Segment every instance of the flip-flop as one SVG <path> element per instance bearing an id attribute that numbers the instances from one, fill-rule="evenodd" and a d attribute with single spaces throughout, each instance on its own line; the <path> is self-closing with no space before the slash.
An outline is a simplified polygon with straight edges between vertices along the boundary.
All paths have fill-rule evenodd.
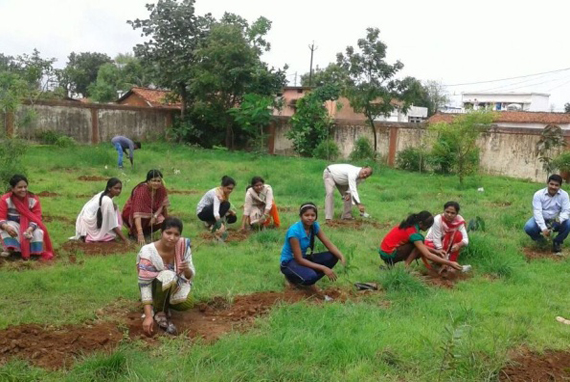
<path id="1" fill-rule="evenodd" d="M 570 325 L 570 320 L 563 318 L 565 317 L 557 316 L 556 319 L 558 322 L 568 325 Z"/>
<path id="2" fill-rule="evenodd" d="M 353 285 L 358 289 L 356 290 L 378 290 L 378 285 L 375 283 L 370 282 L 366 282 L 362 283 L 358 282 Z"/>

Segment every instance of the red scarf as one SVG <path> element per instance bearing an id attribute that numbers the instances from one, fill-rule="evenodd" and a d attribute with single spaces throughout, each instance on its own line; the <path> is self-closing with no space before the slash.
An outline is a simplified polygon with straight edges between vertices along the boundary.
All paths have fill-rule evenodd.
<path id="1" fill-rule="evenodd" d="M 465 221 L 460 215 L 456 215 L 455 219 L 451 222 L 447 222 L 443 214 L 441 214 L 442 230 L 444 235 L 455 232 L 456 231 L 462 226 L 460 225 L 465 225 Z"/>
<path id="2" fill-rule="evenodd" d="M 25 238 L 24 233 L 28 228 L 31 221 L 36 224 L 43 230 L 44 234 L 43 238 L 44 242 L 44 251 L 42 254 L 42 260 L 49 260 L 53 258 L 53 250 L 51 241 L 46 227 L 43 223 L 41 219 L 42 216 L 41 205 L 37 196 L 33 195 L 31 196 L 36 202 L 31 210 L 29 206 L 29 202 L 30 194 L 28 192 L 22 200 L 10 192 L 3 195 L 0 201 L 0 216 L 8 216 L 7 201 L 10 198 L 16 209 L 20 215 L 20 231 L 19 233 L 22 258 L 27 260 L 30 256 L 30 247 L 29 239 Z"/>

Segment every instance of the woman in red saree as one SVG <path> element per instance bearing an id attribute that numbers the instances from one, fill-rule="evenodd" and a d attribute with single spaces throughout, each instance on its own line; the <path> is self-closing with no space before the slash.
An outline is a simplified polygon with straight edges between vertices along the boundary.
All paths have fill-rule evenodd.
<path id="1" fill-rule="evenodd" d="M 0 233 L 3 247 L 2 256 L 6 257 L 13 253 L 21 253 L 22 259 L 27 260 L 31 255 L 40 256 L 42 260 L 49 260 L 53 258 L 53 251 L 51 241 L 46 227 L 42 221 L 42 213 L 40 201 L 37 196 L 28 191 L 28 181 L 26 177 L 22 175 L 16 174 L 10 180 L 11 191 L 3 195 L 0 199 Z"/>
<path id="2" fill-rule="evenodd" d="M 468 245 L 468 239 L 465 221 L 461 215 L 459 215 L 460 207 L 458 202 L 450 201 L 444 204 L 444 213 L 437 215 L 434 219 L 434 223 L 426 235 L 425 243 L 428 247 L 444 251 L 447 259 L 451 261 L 457 262 L 461 248 Z"/>
<path id="3" fill-rule="evenodd" d="M 170 205 L 168 197 L 167 191 L 162 182 L 163 176 L 159 170 L 150 170 L 147 174 L 146 181 L 138 184 L 133 190 L 123 210 L 122 217 L 125 226 L 129 228 L 129 236 L 136 239 L 140 245 L 146 244 L 146 238 L 150 239 L 150 234 L 160 229 L 165 218 L 168 217 L 167 207 Z"/>

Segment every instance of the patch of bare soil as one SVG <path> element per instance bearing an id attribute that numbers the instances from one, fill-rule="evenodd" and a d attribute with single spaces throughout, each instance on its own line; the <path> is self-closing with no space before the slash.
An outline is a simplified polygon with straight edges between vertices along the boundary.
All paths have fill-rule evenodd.
<path id="1" fill-rule="evenodd" d="M 42 197 L 56 197 L 61 195 L 57 193 L 53 193 L 48 191 L 43 191 L 41 192 L 36 194 L 37 196 Z"/>
<path id="2" fill-rule="evenodd" d="M 512 359 L 506 367 L 501 370 L 499 377 L 499 381 L 510 382 L 547 381 L 566 381 L 570 380 L 570 352 L 556 351 L 547 351 L 542 355 L 525 350 L 523 353 Z"/>
<path id="3" fill-rule="evenodd" d="M 180 333 L 186 332 L 189 338 L 201 338 L 207 341 L 215 341 L 223 335 L 233 330 L 243 330 L 253 323 L 254 318 L 267 314 L 273 306 L 281 302 L 290 303 L 305 301 L 312 303 L 323 303 L 326 295 L 334 301 L 345 302 L 349 297 L 347 293 L 338 289 L 329 289 L 316 294 L 303 290 L 289 290 L 282 292 L 261 292 L 248 295 L 235 296 L 232 300 L 222 297 L 216 297 L 207 302 L 198 304 L 193 308 L 184 312 L 172 312 L 172 321 Z M 142 329 L 141 311 L 131 312 L 126 315 L 130 338 L 148 338 Z M 155 335 L 167 335 L 161 329 L 155 328 Z"/>
<path id="4" fill-rule="evenodd" d="M 201 192 L 196 190 L 179 190 L 169 189 L 168 192 L 170 194 L 175 194 L 190 195 L 194 195 L 201 194 Z"/>
<path id="5" fill-rule="evenodd" d="M 251 233 L 251 231 L 242 231 L 228 230 L 228 235 L 226 239 L 225 238 L 225 242 L 239 242 L 244 241 L 248 238 Z M 212 233 L 208 232 L 201 232 L 200 237 L 206 241 L 216 241 L 217 243 L 217 240 Z"/>
<path id="6" fill-rule="evenodd" d="M 297 212 L 298 214 L 299 209 L 294 207 L 278 206 L 277 205 L 278 212 Z"/>
<path id="7" fill-rule="evenodd" d="M 508 201 L 499 201 L 495 202 L 487 202 L 486 204 L 491 207 L 499 208 L 503 208 L 508 207 L 512 205 L 512 202 Z"/>
<path id="8" fill-rule="evenodd" d="M 121 253 L 135 252 L 139 249 L 135 243 L 127 245 L 122 242 L 110 242 L 88 243 L 77 241 L 69 241 L 64 243 L 61 248 L 65 251 L 71 253 L 76 253 L 81 250 L 86 255 L 109 255 Z"/>
<path id="9" fill-rule="evenodd" d="M 560 261 L 564 259 L 564 256 L 556 255 L 552 252 L 550 247 L 546 247 L 542 248 L 535 246 L 530 246 L 528 247 L 523 247 L 523 252 L 525 255 L 527 262 L 529 262 L 533 260 L 542 259 L 548 258 L 556 261 Z"/>
<path id="10" fill-rule="evenodd" d="M 91 198 L 94 196 L 90 194 L 78 194 L 74 196 L 77 198 Z"/>
<path id="11" fill-rule="evenodd" d="M 461 281 L 467 280 L 471 278 L 471 273 L 468 273 L 445 271 L 440 274 L 437 270 L 424 268 L 421 272 L 422 277 L 426 283 L 435 286 L 447 288 L 453 288 L 455 284 Z"/>
<path id="12" fill-rule="evenodd" d="M 66 326 L 59 328 L 45 327 L 35 324 L 29 324 L 10 327 L 0 331 L 0 364 L 6 363 L 10 358 L 15 357 L 25 360 L 36 366 L 52 369 L 56 369 L 70 366 L 73 362 L 75 357 L 101 350 L 108 350 L 114 348 L 123 337 L 116 324 L 107 322 L 90 325 L 74 326 Z"/>
<path id="13" fill-rule="evenodd" d="M 24 261 L 19 253 L 17 254 L 11 254 L 8 258 L 0 257 L 0 268 L 4 270 L 17 271 L 23 271 L 37 269 L 54 264 L 54 260 L 45 261 L 41 259 L 41 256 L 31 256 L 29 260 Z"/>
<path id="14" fill-rule="evenodd" d="M 360 219 L 355 219 L 351 220 L 333 220 L 326 223 L 326 227 L 337 228 L 348 228 L 359 229 L 363 227 L 367 227 L 371 226 L 378 229 L 384 229 L 392 226 L 392 224 L 388 222 L 381 223 L 373 220 L 367 219 L 368 220 Z"/>
<path id="15" fill-rule="evenodd" d="M 109 178 L 98 176 L 87 176 L 83 175 L 78 177 L 78 180 L 85 181 L 107 181 L 108 179 Z"/>
<path id="16" fill-rule="evenodd" d="M 73 224 L 74 226 L 76 222 L 73 219 L 63 216 L 44 215 L 43 217 L 42 215 L 42 220 L 45 224 L 46 221 L 47 223 L 56 221 L 61 222 L 68 224 Z"/>

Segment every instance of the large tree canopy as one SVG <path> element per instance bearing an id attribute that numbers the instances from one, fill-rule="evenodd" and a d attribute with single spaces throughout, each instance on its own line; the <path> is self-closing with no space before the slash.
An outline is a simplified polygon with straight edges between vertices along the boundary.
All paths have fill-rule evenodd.
<path id="1" fill-rule="evenodd" d="M 90 97 L 89 86 L 96 81 L 99 69 L 102 65 L 112 62 L 111 58 L 106 54 L 94 52 L 86 52 L 78 53 L 72 52 L 68 57 L 68 62 L 66 66 L 63 70 L 58 71 L 59 82 L 60 86 L 68 92 L 68 95 L 76 94 L 80 94 L 84 97 Z"/>

